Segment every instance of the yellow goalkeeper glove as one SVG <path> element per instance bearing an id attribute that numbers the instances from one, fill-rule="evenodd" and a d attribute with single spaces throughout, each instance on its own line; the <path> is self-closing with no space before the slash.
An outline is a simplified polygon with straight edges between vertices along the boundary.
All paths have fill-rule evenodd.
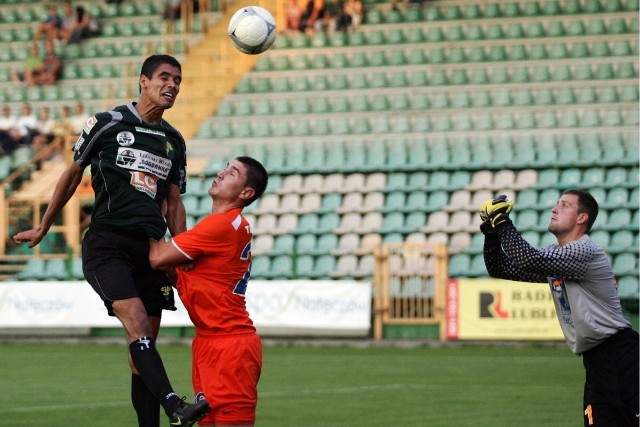
<path id="1" fill-rule="evenodd" d="M 494 198 L 488 200 L 482 204 L 478 210 L 483 221 L 483 224 L 489 225 L 493 228 L 510 220 L 508 215 L 512 210 L 514 206 L 514 202 L 505 195 L 499 195 Z"/>

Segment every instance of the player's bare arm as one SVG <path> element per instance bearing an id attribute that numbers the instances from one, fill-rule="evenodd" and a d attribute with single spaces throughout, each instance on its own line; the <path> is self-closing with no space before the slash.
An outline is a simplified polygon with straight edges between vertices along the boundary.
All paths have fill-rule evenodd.
<path id="1" fill-rule="evenodd" d="M 177 249 L 171 241 L 167 242 L 163 240 L 151 240 L 150 245 L 149 260 L 152 267 L 159 270 L 166 270 L 177 265 L 182 265 L 194 260 L 187 257 L 184 253 Z"/>
<path id="2" fill-rule="evenodd" d="M 84 167 L 73 162 L 62 174 L 59 179 L 54 190 L 52 197 L 44 214 L 40 225 L 35 228 L 21 232 L 15 235 L 12 239 L 18 244 L 28 242 L 28 247 L 32 248 L 40 242 L 46 234 L 50 228 L 58 214 L 74 194 L 82 179 Z"/>
<path id="3" fill-rule="evenodd" d="M 166 199 L 166 211 L 165 218 L 170 232 L 172 236 L 180 233 L 186 231 L 186 211 L 180 193 L 179 187 L 172 184 L 168 186 L 168 191 Z"/>

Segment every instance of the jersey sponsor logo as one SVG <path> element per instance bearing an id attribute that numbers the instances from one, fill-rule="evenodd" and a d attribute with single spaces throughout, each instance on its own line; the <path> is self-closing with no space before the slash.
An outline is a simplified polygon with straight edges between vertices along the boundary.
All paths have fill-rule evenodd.
<path id="1" fill-rule="evenodd" d="M 97 124 L 97 120 L 95 116 L 91 116 L 85 123 L 83 127 L 83 132 L 87 134 L 89 134 L 92 128 Z"/>
<path id="2" fill-rule="evenodd" d="M 150 173 L 162 179 L 167 179 L 173 163 L 167 159 L 150 153 L 145 151 L 129 148 L 119 147 L 116 162 L 117 165 L 127 169 Z"/>
<path id="3" fill-rule="evenodd" d="M 157 193 L 157 184 L 158 178 L 154 175 L 143 172 L 135 171 L 130 172 L 131 176 L 130 183 L 135 189 L 144 193 L 154 199 Z"/>
<path id="4" fill-rule="evenodd" d="M 73 151 L 77 152 L 81 147 L 85 141 L 85 140 L 81 135 L 76 142 L 73 148 Z"/>
<path id="5" fill-rule="evenodd" d="M 122 131 L 117 134 L 116 139 L 119 145 L 124 146 L 129 146 L 133 144 L 135 140 L 135 138 L 132 132 L 126 131 Z"/>
<path id="6" fill-rule="evenodd" d="M 166 136 L 164 132 L 157 130 L 145 128 L 137 126 L 136 125 L 135 130 L 138 132 L 146 133 L 151 134 L 163 136 Z"/>

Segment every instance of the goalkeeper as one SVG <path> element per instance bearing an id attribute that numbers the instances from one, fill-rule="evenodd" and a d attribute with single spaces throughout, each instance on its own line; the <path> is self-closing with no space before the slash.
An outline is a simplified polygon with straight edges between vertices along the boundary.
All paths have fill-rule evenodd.
<path id="1" fill-rule="evenodd" d="M 549 283 L 557 315 L 567 344 L 574 353 L 582 356 L 586 374 L 583 401 L 585 426 L 607 427 L 638 426 L 639 399 L 638 394 L 639 377 L 638 373 L 639 355 L 638 333 L 632 330 L 630 322 L 623 314 L 610 261 L 602 248 L 587 236 L 598 214 L 598 204 L 591 194 L 584 190 L 571 189 L 564 192 L 552 210 L 548 229 L 557 239 L 557 243 L 536 250 L 523 239 L 508 216 L 515 203 L 501 195 L 484 203 L 479 209 L 482 220 L 481 229 L 485 236 L 484 257 L 487 270 L 492 277 L 518 281 Z"/>

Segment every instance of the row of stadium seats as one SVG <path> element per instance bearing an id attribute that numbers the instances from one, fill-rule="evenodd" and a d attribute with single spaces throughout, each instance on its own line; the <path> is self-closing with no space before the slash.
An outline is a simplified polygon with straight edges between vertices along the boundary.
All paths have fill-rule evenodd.
<path id="1" fill-rule="evenodd" d="M 541 168 L 540 174 L 551 179 L 544 179 L 545 185 L 559 179 L 557 169 L 571 166 L 596 167 L 637 166 L 638 150 L 638 134 L 632 130 L 628 132 L 595 131 L 581 134 L 567 133 L 560 134 L 527 132 L 520 134 L 477 135 L 465 134 L 446 137 L 437 133 L 427 139 L 421 135 L 403 138 L 393 134 L 386 140 L 367 137 L 343 139 L 311 140 L 304 144 L 297 137 L 288 142 L 277 140 L 253 144 L 234 141 L 232 155 L 249 155 L 263 160 L 272 174 L 344 173 L 369 171 L 406 172 L 443 170 L 514 169 Z M 224 165 L 224 159 L 214 157 L 205 172 L 212 176 Z"/>
<path id="2" fill-rule="evenodd" d="M 246 120 L 239 118 L 216 118 L 204 123 L 199 129 L 197 138 L 227 138 L 345 135 L 353 134 L 360 135 L 374 134 L 387 135 L 411 133 L 497 130 L 586 128 L 609 127 L 638 127 L 637 103 L 622 106 L 604 107 L 592 104 L 586 105 L 579 109 L 567 109 L 563 107 L 552 107 L 530 110 L 523 106 L 509 110 L 470 112 L 463 109 L 452 110 L 448 113 L 442 111 L 408 110 L 402 113 L 387 112 L 365 113 L 324 113 L 322 118 L 312 115 L 269 116 L 253 117 Z"/>
<path id="3" fill-rule="evenodd" d="M 323 94 L 315 93 L 311 95 L 281 93 L 270 95 L 266 94 L 257 100 L 246 96 L 230 96 L 220 103 L 217 110 L 217 116 L 235 116 L 295 114 L 360 111 L 394 111 L 418 109 L 472 108 L 544 105 L 588 104 L 627 102 L 637 102 L 639 97 L 638 85 L 633 82 L 623 84 L 610 82 L 594 87 L 592 83 L 575 82 L 541 89 L 539 85 L 524 85 L 518 89 L 510 90 L 498 88 L 494 90 L 476 90 L 464 87 L 455 87 L 443 89 L 418 88 L 410 94 L 387 87 L 373 91 L 362 91 L 358 94 L 347 95 Z"/>
<path id="4" fill-rule="evenodd" d="M 631 13 L 606 19 L 580 16 L 574 18 L 559 20 L 555 18 L 533 21 L 529 20 L 520 22 L 509 19 L 502 22 L 493 21 L 487 24 L 465 21 L 459 21 L 454 24 L 429 24 L 425 27 L 425 23 L 413 24 L 405 24 L 401 26 L 383 26 L 384 29 L 371 27 L 349 33 L 338 32 L 334 33 L 297 34 L 293 35 L 283 34 L 278 36 L 273 48 L 280 49 L 292 48 L 297 49 L 312 47 L 316 48 L 411 43 L 428 43 L 489 40 L 520 40 L 524 38 L 593 36 L 599 35 L 638 34 L 638 21 Z"/>
<path id="5" fill-rule="evenodd" d="M 502 17 L 527 17 L 608 13 L 623 11 L 638 11 L 638 0 L 589 0 L 585 1 L 573 0 L 560 1 L 556 0 L 540 0 L 538 1 L 514 2 L 496 2 L 457 4 L 445 4 L 439 7 L 432 7 L 416 10 L 410 9 L 406 11 L 394 10 L 383 11 L 379 9 L 368 13 L 367 22 L 371 24 L 384 23 L 412 22 L 416 21 L 463 20 L 492 19 Z"/>
<path id="6" fill-rule="evenodd" d="M 307 245 L 316 244 L 304 234 L 295 242 L 285 239 L 274 243 L 272 256 L 264 254 L 255 257 L 252 263 L 252 277 L 258 279 L 288 279 L 292 277 L 298 278 L 321 279 L 359 279 L 370 280 L 373 274 L 374 258 L 370 253 L 356 254 L 352 252 L 342 253 L 329 245 L 319 251 Z M 18 280 L 83 280 L 81 258 L 74 258 L 70 260 L 57 259 L 47 260 L 32 258 L 18 275 Z M 633 272 L 637 270 L 637 259 L 627 254 L 619 254 L 612 259 L 614 270 L 618 276 L 618 291 L 622 298 L 636 298 L 639 289 L 637 277 L 633 276 Z M 451 255 L 450 268 L 451 277 L 486 277 L 486 271 L 482 254 L 459 253 Z M 290 250 L 292 242 L 300 251 L 293 257 Z M 527 234 L 528 238 L 534 240 L 531 234 Z M 378 242 L 377 238 L 371 241 Z M 278 252 L 279 247 L 284 249 Z"/>
<path id="7" fill-rule="evenodd" d="M 433 66 L 425 69 L 415 66 L 405 66 L 397 69 L 383 68 L 377 69 L 372 67 L 367 73 L 360 68 L 336 69 L 330 72 L 306 72 L 299 70 L 294 70 L 263 73 L 250 73 L 241 79 L 236 88 L 236 93 L 242 94 L 320 90 L 339 90 L 362 89 L 373 85 L 377 87 L 385 84 L 391 87 L 407 87 L 461 85 L 525 84 L 530 83 L 566 83 L 572 81 L 584 82 L 592 80 L 638 79 L 638 70 L 636 61 L 631 59 L 611 58 L 606 62 L 591 60 L 574 63 L 567 61 L 550 64 L 540 63 L 514 64 L 488 64 L 483 66 L 454 64 L 447 66 Z"/>
<path id="8" fill-rule="evenodd" d="M 631 56 L 638 51 L 638 43 L 636 38 L 610 36 L 608 40 L 573 41 L 567 42 L 562 40 L 507 43 L 499 44 L 493 41 L 482 44 L 463 42 L 459 42 L 459 46 L 442 46 L 425 43 L 393 46 L 389 45 L 380 46 L 375 48 L 341 52 L 337 52 L 329 57 L 325 54 L 314 50 L 302 51 L 307 53 L 291 57 L 274 50 L 274 54 L 262 56 L 256 65 L 256 71 L 308 70 L 334 68 L 378 66 L 398 66 L 424 64 L 446 64 L 496 62 L 512 61 L 514 62 L 529 61 L 617 57 Z"/>
<path id="9" fill-rule="evenodd" d="M 408 192 L 392 192 L 385 195 L 381 192 L 340 194 L 332 193 L 325 195 L 310 193 L 303 196 L 292 194 L 280 198 L 274 194 L 265 194 L 263 202 L 256 207 L 245 210 L 259 219 L 257 226 L 267 234 L 277 234 L 284 228 L 294 229 L 301 215 L 310 214 L 333 213 L 338 217 L 337 221 L 347 221 L 339 228 L 345 232 L 349 232 L 348 221 L 357 221 L 351 225 L 357 226 L 361 223 L 368 228 L 376 229 L 384 217 L 399 217 L 416 212 L 435 213 L 439 219 L 436 223 L 449 222 L 450 213 L 462 214 L 468 219 L 454 218 L 458 224 L 464 227 L 470 220 L 469 213 L 474 212 L 486 200 L 493 197 L 497 193 L 504 193 L 517 198 L 523 210 L 531 211 L 535 216 L 542 215 L 552 208 L 560 197 L 562 189 L 549 189 L 533 192 L 525 190 L 516 194 L 513 190 L 499 188 L 495 190 L 480 190 L 476 191 L 460 190 L 451 191 L 435 190 L 429 193 L 419 190 Z M 603 205 L 600 221 L 602 229 L 612 230 L 621 227 L 637 230 L 638 194 L 637 188 L 629 192 L 625 189 L 617 189 L 607 192 L 602 189 L 595 189 L 594 195 Z M 185 204 L 196 215 L 204 216 L 210 212 L 211 201 L 208 197 L 186 197 Z M 267 224 L 277 225 L 274 232 L 268 229 Z"/>

